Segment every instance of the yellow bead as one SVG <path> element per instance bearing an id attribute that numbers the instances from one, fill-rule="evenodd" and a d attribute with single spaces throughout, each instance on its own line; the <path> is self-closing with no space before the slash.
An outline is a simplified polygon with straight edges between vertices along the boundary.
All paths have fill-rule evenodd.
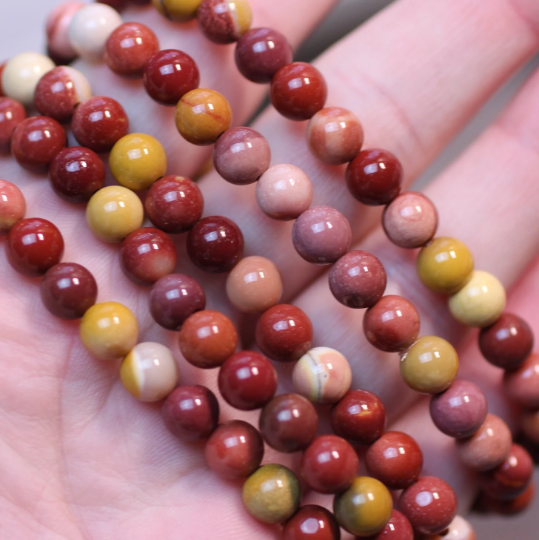
<path id="1" fill-rule="evenodd" d="M 473 270 L 473 257 L 466 245 L 457 239 L 446 237 L 440 237 L 435 239 L 421 250 L 417 259 L 417 269 L 420 279 L 426 286 L 435 291 L 450 294 L 458 291 L 470 277 Z"/>
<path id="2" fill-rule="evenodd" d="M 121 186 L 108 186 L 96 192 L 89 201 L 86 212 L 87 221 L 90 228 L 97 237 L 104 241 L 111 242 L 117 242 L 121 241 L 132 232 L 141 227 L 144 216 L 143 206 L 139 198 L 133 191 Z"/>
<path id="3" fill-rule="evenodd" d="M 171 20 L 176 21 L 187 21 L 193 19 L 196 15 L 196 11 L 203 0 L 152 0 L 153 5 L 162 15 Z"/>
<path id="4" fill-rule="evenodd" d="M 448 305 L 453 316 L 460 322 L 469 326 L 478 327 L 482 328 L 491 325 L 497 320 L 504 310 L 506 302 L 506 294 L 503 286 L 498 279 L 488 272 L 475 270 L 472 274 L 471 278 L 461 290 L 449 298 Z"/>
<path id="5" fill-rule="evenodd" d="M 426 336 L 418 339 L 414 344 L 401 358 L 400 367 L 402 377 L 409 386 L 416 391 L 431 394 L 437 394 L 447 389 L 452 383 L 458 372 L 458 356 L 454 348 L 444 339 L 434 336 Z"/>
<path id="6" fill-rule="evenodd" d="M 136 133 L 126 135 L 117 141 L 111 151 L 109 161 L 111 172 L 120 185 L 135 191 L 148 189 L 160 178 L 165 175 L 167 166 L 167 158 L 163 147 L 159 141 L 150 135 Z"/>
<path id="7" fill-rule="evenodd" d="M 123 357 L 135 346 L 138 338 L 138 326 L 136 318 L 130 310 L 122 304 L 114 302 L 105 302 L 96 304 L 88 309 L 82 318 L 79 331 L 81 340 L 86 349 L 94 356 L 101 359 L 111 360 Z"/>

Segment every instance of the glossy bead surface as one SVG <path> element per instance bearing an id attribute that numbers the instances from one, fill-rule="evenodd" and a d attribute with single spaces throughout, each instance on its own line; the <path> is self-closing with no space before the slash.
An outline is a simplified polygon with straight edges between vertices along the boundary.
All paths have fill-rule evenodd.
<path id="1" fill-rule="evenodd" d="M 0 233 L 8 232 L 15 224 L 24 218 L 26 211 L 26 202 L 22 193 L 18 187 L 10 182 L 0 179 Z"/>
<path id="2" fill-rule="evenodd" d="M 68 32 L 70 23 L 75 13 L 85 5 L 83 2 L 70 2 L 61 3 L 53 9 L 49 15 L 46 22 L 47 52 L 58 63 L 68 63 L 75 59 L 77 55 L 70 42 Z"/>
<path id="3" fill-rule="evenodd" d="M 205 37 L 214 43 L 223 44 L 229 44 L 236 41 L 249 29 L 252 19 L 252 12 L 248 0 L 204 0 L 200 5 L 197 11 L 197 20 L 200 28 Z"/>
<path id="4" fill-rule="evenodd" d="M 340 529 L 332 513 L 320 506 L 316 505 L 306 505 L 301 507 L 297 513 L 287 522 L 283 529 L 282 536 L 282 540 L 340 540 Z"/>
<path id="5" fill-rule="evenodd" d="M 84 267 L 75 263 L 61 263 L 50 268 L 40 283 L 41 298 L 46 308 L 56 317 L 69 320 L 81 318 L 90 307 L 95 304 L 98 291 L 97 284 L 92 274 Z"/>
<path id="6" fill-rule="evenodd" d="M 470 523 L 459 515 L 457 515 L 451 523 L 447 531 L 442 531 L 441 534 L 429 537 L 429 540 L 476 540 L 476 535 Z"/>
<path id="7" fill-rule="evenodd" d="M 414 540 L 414 531 L 408 519 L 400 512 L 394 509 L 393 510 L 390 519 L 379 533 L 373 536 L 368 537 L 369 540 Z"/>
<path id="8" fill-rule="evenodd" d="M 13 99 L 5 97 L 0 97 L 0 151 L 3 152 L 9 150 L 11 137 L 14 130 L 27 117 L 25 109 L 21 103 Z"/>
<path id="9" fill-rule="evenodd" d="M 503 381 L 504 390 L 509 399 L 525 408 L 534 409 L 539 408 L 539 354 L 532 353 L 517 370 L 505 373 Z"/>
<path id="10" fill-rule="evenodd" d="M 171 20 L 176 21 L 187 21 L 195 17 L 198 8 L 202 1 L 203 0 L 152 0 L 153 5 L 162 15 Z"/>

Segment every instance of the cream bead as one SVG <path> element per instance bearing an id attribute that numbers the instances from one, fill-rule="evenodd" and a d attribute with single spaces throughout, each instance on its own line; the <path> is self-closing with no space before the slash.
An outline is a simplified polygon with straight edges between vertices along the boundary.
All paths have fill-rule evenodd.
<path id="1" fill-rule="evenodd" d="M 476 540 L 476 536 L 473 528 L 471 524 L 461 516 L 457 515 L 453 520 L 447 531 L 442 534 L 431 537 L 430 540 Z"/>

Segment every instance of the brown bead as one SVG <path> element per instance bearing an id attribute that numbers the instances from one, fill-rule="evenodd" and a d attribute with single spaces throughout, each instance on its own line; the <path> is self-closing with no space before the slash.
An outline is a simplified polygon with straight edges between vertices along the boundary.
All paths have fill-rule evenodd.
<path id="1" fill-rule="evenodd" d="M 26 111 L 23 105 L 17 101 L 13 99 L 5 97 L 0 97 L 0 151 L 4 152 L 9 149 L 11 137 L 14 130 L 20 123 L 26 119 Z"/>
<path id="2" fill-rule="evenodd" d="M 408 519 L 400 512 L 394 509 L 389 520 L 381 532 L 374 536 L 369 536 L 367 540 L 414 540 L 414 531 Z M 454 539 L 458 540 L 462 539 Z"/>
<path id="3" fill-rule="evenodd" d="M 16 223 L 24 218 L 26 211 L 26 201 L 20 189 L 15 185 L 5 180 L 0 180 L 0 233 L 8 232 Z"/>
<path id="4" fill-rule="evenodd" d="M 283 529 L 282 536 L 282 540 L 340 540 L 341 536 L 339 527 L 332 513 L 320 506 L 316 505 L 306 505 L 301 507 L 298 511 L 286 524 Z"/>
<path id="5" fill-rule="evenodd" d="M 535 409 L 539 408 L 539 354 L 532 353 L 516 371 L 506 372 L 504 376 L 503 383 L 506 395 L 513 401 L 526 408 Z"/>
<path id="6" fill-rule="evenodd" d="M 522 494 L 511 500 L 500 500 L 485 496 L 484 499 L 488 508 L 492 511 L 502 515 L 516 515 L 523 512 L 530 506 L 534 499 L 535 495 L 535 484 L 531 482 Z"/>

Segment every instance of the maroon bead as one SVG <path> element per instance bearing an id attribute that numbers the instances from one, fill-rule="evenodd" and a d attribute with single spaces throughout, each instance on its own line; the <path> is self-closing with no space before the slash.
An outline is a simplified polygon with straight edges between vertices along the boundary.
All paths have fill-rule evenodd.
<path id="1" fill-rule="evenodd" d="M 297 360 L 312 348 L 313 330 L 311 322 L 307 315 L 298 307 L 286 304 L 279 304 L 265 311 L 256 323 L 256 342 L 261 351 L 274 361 L 285 362 L 291 362 Z"/>
<path id="2" fill-rule="evenodd" d="M 188 234 L 187 243 L 187 252 L 192 262 L 203 271 L 214 273 L 229 272 L 243 256 L 244 243 L 243 234 L 237 225 L 230 219 L 220 216 L 211 216 L 200 220 Z"/>
<path id="3" fill-rule="evenodd" d="M 57 227 L 49 221 L 41 218 L 26 218 L 16 223 L 11 229 L 8 235 L 7 250 L 8 260 L 14 269 L 27 276 L 38 276 L 44 274 L 61 260 L 64 249 L 64 242 L 61 234 Z"/>
<path id="4" fill-rule="evenodd" d="M 23 105 L 17 101 L 13 99 L 5 97 L 0 97 L 0 151 L 4 152 L 9 149 L 11 137 L 14 130 L 27 117 L 25 109 Z"/>
<path id="5" fill-rule="evenodd" d="M 177 262 L 177 255 L 175 246 L 171 239 L 163 232 L 150 226 L 136 230 L 128 235 L 122 243 L 121 256 L 122 267 L 127 277 L 136 283 L 143 284 L 153 284 L 159 279 L 173 272 Z"/>
<path id="6" fill-rule="evenodd" d="M 250 424 L 243 421 L 236 420 L 220 425 L 212 434 L 206 444 L 205 451 L 205 456 L 209 467 L 220 476 L 229 479 L 236 479 L 248 477 L 260 466 L 264 452 L 263 440 L 258 431 Z"/>
<path id="7" fill-rule="evenodd" d="M 374 394 L 365 390 L 350 390 L 341 401 L 336 404 L 332 409 L 330 418 L 333 431 L 338 435 L 348 440 L 361 444 L 371 444 L 381 436 L 385 429 L 386 419 L 385 408 L 381 400 Z"/>
<path id="8" fill-rule="evenodd" d="M 532 330 L 526 321 L 519 316 L 509 313 L 503 313 L 493 325 L 487 328 L 482 329 L 479 335 L 479 346 L 483 355 L 491 364 L 504 369 L 516 369 L 521 366 L 533 349 L 534 338 Z"/>
<path id="9" fill-rule="evenodd" d="M 60 151 L 51 162 L 49 169 L 49 175 L 52 187 L 61 198 L 73 203 L 80 203 L 87 202 L 95 192 L 103 187 L 106 174 L 104 164 L 97 154 L 88 148 L 75 146 L 66 148 Z"/>
<path id="10" fill-rule="evenodd" d="M 276 397 L 265 406 L 260 415 L 259 424 L 260 430 L 267 444 L 278 451 L 289 453 L 298 451 L 307 448 L 315 438 L 318 427 L 318 415 L 312 404 L 305 398 L 297 394 L 283 394 Z"/>
<path id="11" fill-rule="evenodd" d="M 235 58 L 236 64 L 241 74 L 250 81 L 257 83 L 270 83 L 274 75 L 283 67 L 291 63 L 293 58 L 292 48 L 284 35 L 277 31 L 269 28 L 255 28 L 247 31 L 239 40 L 236 46 L 235 53 Z"/>
<path id="12" fill-rule="evenodd" d="M 193 278 L 189 276 L 181 274 L 170 274 L 159 279 L 152 287 L 149 298 L 150 312 L 155 321 L 161 326 L 170 330 L 179 330 L 187 318 L 194 313 L 205 309 L 206 299 L 204 291 L 198 282 Z"/>
<path id="13" fill-rule="evenodd" d="M 0 97 L 1 97 L 5 96 L 2 85 L 2 77 L 4 69 L 6 65 L 7 61 L 0 64 Z"/>
<path id="14" fill-rule="evenodd" d="M 176 105 L 183 95 L 192 90 L 198 88 L 200 80 L 199 70 L 196 63 L 190 56 L 183 52 L 172 49 L 167 49 L 159 52 L 152 56 L 144 68 L 143 79 L 146 90 L 152 99 L 164 105 Z"/>
<path id="15" fill-rule="evenodd" d="M 324 78 L 320 71 L 313 66 L 303 62 L 294 62 L 283 67 L 276 73 L 272 80 L 270 90 L 270 98 L 273 105 L 278 112 L 285 117 L 292 120 L 308 120 L 317 112 L 323 108 L 327 97 L 327 86 Z"/>
<path id="16" fill-rule="evenodd" d="M 200 385 L 194 386 L 181 386 L 174 389 L 164 402 L 161 410 L 164 423 L 170 432 L 184 441 L 195 441 L 208 438 L 218 425 L 219 417 L 219 404 L 214 394 L 207 388 Z"/>
<path id="17" fill-rule="evenodd" d="M 503 515 L 516 515 L 526 510 L 534 500 L 535 494 L 535 485 L 532 481 L 523 493 L 515 498 L 510 500 L 499 500 L 485 495 L 484 498 L 486 505 L 490 511 Z"/>
<path id="18" fill-rule="evenodd" d="M 81 146 L 85 146 L 98 153 L 110 151 L 116 142 L 128 133 L 129 125 L 128 118 L 122 106 L 115 100 L 111 98 L 102 96 L 94 96 L 85 101 L 78 106 L 73 117 L 71 126 L 74 136 Z"/>
<path id="19" fill-rule="evenodd" d="M 156 227 L 168 233 L 181 233 L 189 230 L 200 220 L 203 210 L 204 202 L 202 194 L 197 185 L 190 179 L 179 176 L 165 176 L 153 184 L 148 192 L 144 205 L 147 216 Z"/>
<path id="20" fill-rule="evenodd" d="M 127 4 L 127 0 L 100 0 L 100 3 L 103 3 L 108 5 L 118 11 L 122 11 L 126 6 Z"/>
<path id="21" fill-rule="evenodd" d="M 346 180 L 349 191 L 356 199 L 364 204 L 373 206 L 388 204 L 400 193 L 403 173 L 401 164 L 393 154 L 385 150 L 377 149 L 368 149 L 360 152 L 356 158 L 350 162 L 346 172 Z"/>
<path id="22" fill-rule="evenodd" d="M 96 281 L 92 274 L 84 267 L 75 263 L 60 263 L 49 269 L 42 280 L 40 286 L 41 298 L 46 308 L 54 315 L 60 318 L 69 320 L 81 318 L 90 307 L 95 304 L 98 290 Z"/>
<path id="23" fill-rule="evenodd" d="M 301 507 L 298 511 L 285 525 L 282 532 L 282 540 L 341 540 L 340 529 L 333 514 L 323 507 L 316 505 L 306 505 Z"/>
<path id="24" fill-rule="evenodd" d="M 414 531 L 408 519 L 400 512 L 394 509 L 393 510 L 390 519 L 382 530 L 376 535 L 368 537 L 366 540 L 414 540 Z"/>
<path id="25" fill-rule="evenodd" d="M 506 395 L 513 401 L 523 407 L 531 409 L 539 409 L 539 354 L 532 353 L 517 370 L 505 373 L 503 383 Z"/>

